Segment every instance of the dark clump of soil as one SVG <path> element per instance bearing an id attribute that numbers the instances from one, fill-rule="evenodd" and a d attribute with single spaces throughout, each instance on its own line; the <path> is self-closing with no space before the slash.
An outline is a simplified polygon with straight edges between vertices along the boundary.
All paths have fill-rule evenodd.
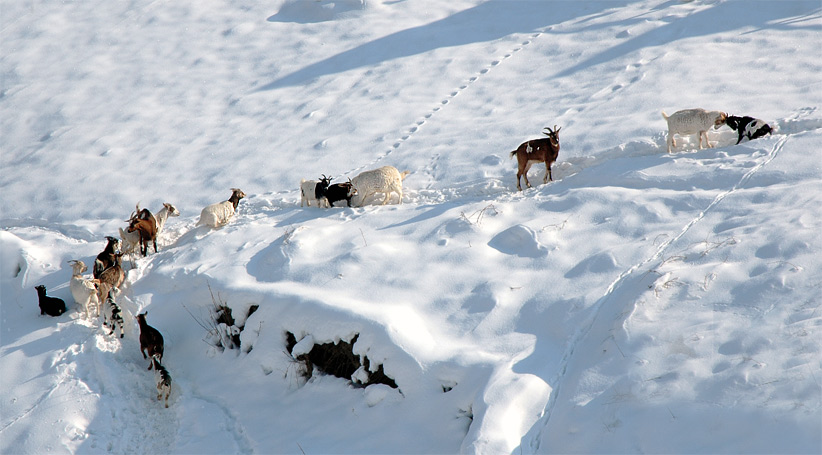
<path id="1" fill-rule="evenodd" d="M 351 381 L 352 376 L 362 365 L 368 374 L 368 381 L 364 383 L 356 383 L 352 382 L 355 386 L 366 387 L 373 384 L 384 384 L 394 388 L 398 387 L 395 381 L 386 375 L 381 363 L 374 372 L 370 371 L 370 361 L 366 356 L 361 363 L 360 356 L 353 353 L 353 346 L 358 338 L 357 333 L 350 342 L 342 341 L 338 343 L 315 344 L 309 353 L 298 356 L 296 360 L 304 365 L 304 376 L 309 379 L 313 376 L 315 368 L 322 373 L 331 375 Z M 290 332 L 286 332 L 286 348 L 289 354 L 297 343 L 296 337 Z"/>

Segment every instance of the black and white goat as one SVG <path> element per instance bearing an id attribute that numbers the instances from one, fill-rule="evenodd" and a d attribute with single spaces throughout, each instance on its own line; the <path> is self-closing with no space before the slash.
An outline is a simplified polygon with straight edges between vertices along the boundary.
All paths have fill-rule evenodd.
<path id="1" fill-rule="evenodd" d="M 747 116 L 740 117 L 731 115 L 726 118 L 725 124 L 738 133 L 738 140 L 736 144 L 739 144 L 744 137 L 750 140 L 756 139 L 773 133 L 772 127 L 762 120 Z"/>
<path id="2" fill-rule="evenodd" d="M 329 207 L 333 207 L 334 203 L 340 201 L 345 200 L 348 207 L 351 207 L 351 198 L 358 193 L 356 188 L 354 188 L 351 179 L 347 182 L 329 185 L 325 192 L 325 197 Z"/>
<path id="3" fill-rule="evenodd" d="M 110 328 L 109 335 L 115 334 L 115 329 L 119 331 L 119 338 L 124 338 L 124 320 L 122 315 L 122 311 L 119 305 L 115 302 L 113 294 L 114 290 L 110 290 L 106 299 L 103 309 L 103 326 Z"/>
<path id="4" fill-rule="evenodd" d="M 152 364 L 155 374 L 157 393 L 157 399 L 161 400 L 165 399 L 165 407 L 168 408 L 169 406 L 168 402 L 171 390 L 172 381 L 171 376 L 165 367 L 161 364 L 160 360 L 161 356 L 155 354 L 151 358 Z"/>
<path id="5" fill-rule="evenodd" d="M 328 202 L 325 194 L 333 177 L 326 177 L 323 173 L 321 178 L 318 180 L 310 180 L 302 179 L 300 183 L 301 201 L 301 207 L 305 205 L 310 207 L 312 201 L 319 207 L 327 206 Z"/>
<path id="6" fill-rule="evenodd" d="M 46 296 L 46 289 L 44 285 L 39 285 L 35 287 L 38 295 L 39 305 L 41 311 L 41 315 L 46 314 L 56 317 L 61 315 L 67 311 L 65 303 L 63 300 L 55 297 Z"/>

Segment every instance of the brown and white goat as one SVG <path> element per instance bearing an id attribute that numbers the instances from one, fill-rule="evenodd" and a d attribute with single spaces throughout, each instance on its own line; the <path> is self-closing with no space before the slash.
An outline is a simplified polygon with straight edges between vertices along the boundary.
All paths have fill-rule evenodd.
<path id="1" fill-rule="evenodd" d="M 140 250 L 143 257 L 147 255 L 149 241 L 152 242 L 154 247 L 155 253 L 157 252 L 157 245 L 156 241 L 158 230 L 156 218 L 146 209 L 144 209 L 129 220 L 129 225 L 127 229 L 128 233 L 139 232 Z M 141 219 L 141 217 L 144 211 L 148 215 Z"/>
<path id="2" fill-rule="evenodd" d="M 175 217 L 180 215 L 179 211 L 176 207 L 169 203 L 163 203 L 163 208 L 156 213 L 151 213 L 147 208 L 140 209 L 138 203 L 135 211 L 126 222 L 129 223 L 135 218 L 144 219 L 154 219 L 156 226 L 157 236 L 161 235 L 164 225 L 169 217 Z M 120 236 L 122 240 L 121 248 L 124 253 L 129 253 L 133 263 L 133 254 L 140 242 L 140 233 L 136 231 L 134 232 L 128 232 L 120 227 Z"/>
<path id="3" fill-rule="evenodd" d="M 510 153 L 511 158 L 516 156 L 518 164 L 517 179 L 517 189 L 521 191 L 520 177 L 524 177 L 527 187 L 530 188 L 531 186 L 527 176 L 527 172 L 534 163 L 540 163 L 544 162 L 546 166 L 546 172 L 543 182 L 546 183 L 550 180 L 552 181 L 551 164 L 556 161 L 560 149 L 559 136 L 560 127 L 558 128 L 555 124 L 553 131 L 550 127 L 546 127 L 542 133 L 549 137 L 531 140 L 521 144 L 518 148 Z"/>

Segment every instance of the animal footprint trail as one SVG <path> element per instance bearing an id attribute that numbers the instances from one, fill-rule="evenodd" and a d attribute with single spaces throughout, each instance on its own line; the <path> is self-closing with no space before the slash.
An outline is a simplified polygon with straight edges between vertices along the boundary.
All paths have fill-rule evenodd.
<path id="1" fill-rule="evenodd" d="M 367 165 L 353 169 L 348 173 L 356 173 L 370 167 L 374 166 L 397 150 L 426 124 L 429 120 L 433 118 L 446 107 L 451 104 L 452 100 L 471 87 L 475 83 L 480 80 L 482 76 L 489 74 L 491 70 L 501 65 L 504 61 L 508 60 L 534 42 L 534 40 L 542 36 L 544 32 L 537 32 L 530 35 L 530 38 L 519 42 L 515 47 L 498 58 L 493 59 L 490 63 L 478 71 L 455 89 L 449 92 L 449 94 L 438 102 L 430 111 L 423 115 L 421 119 L 416 120 L 412 126 L 408 127 L 404 133 L 381 155 Z M 437 154 L 431 158 L 431 164 L 425 169 L 437 169 L 435 165 L 441 155 Z M 430 171 L 425 172 L 431 175 Z M 436 175 L 431 176 L 436 179 Z"/>
<path id="2" fill-rule="evenodd" d="M 538 441 L 542 439 L 542 429 L 547 427 L 564 384 L 568 370 L 569 363 L 573 358 L 582 358 L 574 353 L 583 348 L 591 333 L 600 333 L 604 330 L 596 330 L 595 325 L 607 323 L 604 319 L 608 314 L 617 315 L 626 314 L 622 303 L 626 300 L 614 297 L 630 289 L 640 287 L 645 275 L 639 275 L 635 272 L 644 269 L 652 269 L 654 264 L 658 263 L 672 245 L 682 238 L 711 211 L 726 198 L 739 190 L 761 169 L 775 159 L 789 137 L 783 137 L 773 147 L 769 154 L 760 162 L 743 175 L 738 182 L 728 189 L 719 194 L 702 210 L 692 219 L 686 223 L 676 235 L 672 235 L 658 246 L 652 254 L 631 266 L 616 277 L 607 288 L 602 296 L 591 308 L 591 313 L 587 320 L 568 344 L 557 373 L 554 379 L 551 383 L 555 385 L 545 410 L 541 428 L 532 442 L 532 448 L 538 449 Z"/>

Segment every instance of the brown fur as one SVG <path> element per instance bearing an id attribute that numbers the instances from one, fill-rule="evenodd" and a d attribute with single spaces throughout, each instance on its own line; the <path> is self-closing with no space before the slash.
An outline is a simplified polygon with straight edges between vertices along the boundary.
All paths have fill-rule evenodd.
<path id="1" fill-rule="evenodd" d="M 160 332 L 146 323 L 145 317 L 147 312 L 136 315 L 140 329 L 140 333 L 139 338 L 141 351 L 144 357 L 149 359 L 156 356 L 159 362 L 162 358 L 164 349 L 164 341 Z M 153 364 L 150 362 L 148 369 L 152 369 Z"/>
<path id="2" fill-rule="evenodd" d="M 131 218 L 127 232 L 131 232 L 138 231 L 140 235 L 140 247 L 142 256 L 147 256 L 148 242 L 153 242 L 155 253 L 157 252 L 157 245 L 156 241 L 157 233 L 157 226 L 155 217 L 150 216 L 146 219 L 136 218 Z"/>
<path id="3" fill-rule="evenodd" d="M 551 169 L 551 164 L 556 161 L 560 147 L 558 134 L 560 129 L 555 125 L 554 130 L 548 127 L 544 128 L 548 131 L 542 133 L 549 137 L 538 139 L 530 140 L 522 144 L 515 150 L 509 153 L 511 157 L 516 156 L 518 164 L 517 179 L 517 189 L 521 191 L 520 177 L 524 177 L 527 188 L 532 187 L 527 177 L 527 173 L 533 163 L 544 162 L 546 166 L 546 172 L 543 182 L 553 181 Z"/>

